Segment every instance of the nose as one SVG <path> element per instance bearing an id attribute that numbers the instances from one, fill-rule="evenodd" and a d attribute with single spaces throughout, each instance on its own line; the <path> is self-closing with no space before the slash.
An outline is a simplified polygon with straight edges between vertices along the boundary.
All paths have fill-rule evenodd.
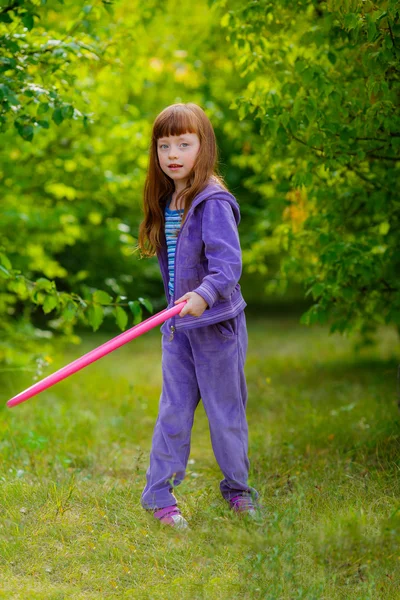
<path id="1" fill-rule="evenodd" d="M 169 158 L 172 159 L 173 157 L 173 159 L 177 158 L 178 154 L 178 152 L 175 152 L 173 147 L 171 146 L 169 154 Z"/>

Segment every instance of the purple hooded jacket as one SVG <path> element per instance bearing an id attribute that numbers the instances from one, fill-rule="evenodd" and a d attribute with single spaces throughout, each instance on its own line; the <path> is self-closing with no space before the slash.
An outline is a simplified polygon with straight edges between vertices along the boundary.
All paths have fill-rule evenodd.
<path id="1" fill-rule="evenodd" d="M 179 318 L 179 313 L 166 321 L 170 331 L 194 328 L 211 324 L 232 318 L 242 311 L 247 305 L 242 295 L 239 281 L 242 270 L 241 250 L 237 226 L 240 221 L 240 208 L 234 196 L 217 183 L 208 184 L 193 200 L 185 221 L 179 231 L 176 243 L 174 297 L 170 297 L 168 286 L 169 277 L 167 247 L 164 228 L 161 233 L 162 246 L 157 252 L 166 297 L 169 307 L 173 306 L 174 300 L 191 291 L 196 292 L 204 298 L 208 306 L 200 317 L 189 315 Z"/>

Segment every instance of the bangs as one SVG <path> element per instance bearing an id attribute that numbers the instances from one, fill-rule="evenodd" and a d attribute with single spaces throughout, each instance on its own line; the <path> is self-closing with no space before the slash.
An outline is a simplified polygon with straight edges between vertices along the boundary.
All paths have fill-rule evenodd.
<path id="1" fill-rule="evenodd" d="M 168 107 L 158 118 L 155 124 L 153 134 L 153 139 L 158 140 L 159 138 L 173 136 L 179 136 L 188 133 L 198 133 L 198 123 L 196 115 L 191 110 L 184 107 Z"/>

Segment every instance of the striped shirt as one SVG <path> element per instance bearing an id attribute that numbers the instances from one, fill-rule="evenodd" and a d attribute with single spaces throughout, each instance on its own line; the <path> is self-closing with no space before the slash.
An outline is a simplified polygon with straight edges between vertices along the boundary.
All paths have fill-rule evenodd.
<path id="1" fill-rule="evenodd" d="M 169 281 L 168 288 L 172 298 L 174 291 L 174 265 L 176 246 L 176 236 L 173 234 L 180 229 L 182 216 L 185 209 L 175 210 L 170 210 L 169 207 L 172 197 L 169 197 L 165 210 L 165 233 L 168 255 L 168 261 Z"/>

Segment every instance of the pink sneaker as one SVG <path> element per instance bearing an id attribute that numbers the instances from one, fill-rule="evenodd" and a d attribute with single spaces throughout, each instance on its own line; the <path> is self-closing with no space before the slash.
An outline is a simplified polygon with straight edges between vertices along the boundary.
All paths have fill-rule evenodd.
<path id="1" fill-rule="evenodd" d="M 256 517 L 261 515 L 261 511 L 264 507 L 257 502 L 252 500 L 251 496 L 239 494 L 229 499 L 231 509 L 237 512 L 244 513 L 252 517 Z"/>
<path id="2" fill-rule="evenodd" d="M 172 526 L 178 529 L 188 529 L 188 524 L 182 515 L 180 510 L 176 504 L 171 506 L 165 507 L 160 509 L 156 509 L 153 513 L 153 516 L 161 522 Z"/>

